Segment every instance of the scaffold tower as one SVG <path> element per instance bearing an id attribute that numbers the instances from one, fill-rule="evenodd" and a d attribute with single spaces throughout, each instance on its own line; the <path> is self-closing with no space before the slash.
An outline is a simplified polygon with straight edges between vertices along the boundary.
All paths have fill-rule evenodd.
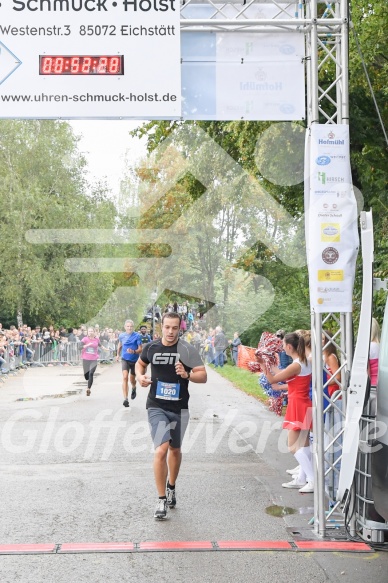
<path id="1" fill-rule="evenodd" d="M 181 0 L 181 32 L 210 31 L 214 32 L 275 33 L 282 31 L 297 31 L 305 36 L 306 121 L 307 131 L 315 124 L 349 124 L 348 73 L 348 52 L 349 20 L 348 3 L 344 0 L 333 1 L 279 2 L 273 0 L 229 1 L 220 3 L 209 0 Z M 342 454 L 341 447 L 346 404 L 347 388 L 351 368 L 353 344 L 352 313 L 334 313 L 320 314 L 312 312 L 311 317 L 313 368 L 313 454 L 315 465 L 314 518 L 314 530 L 317 536 L 326 536 L 329 525 L 343 523 L 342 515 L 339 511 L 340 502 L 336 501 L 336 491 Z M 338 388 L 331 397 L 323 402 L 323 384 L 322 335 L 326 338 L 324 344 L 334 343 L 340 357 L 341 381 L 337 381 Z M 211 17 L 193 19 L 187 16 L 187 7 L 194 4 L 206 5 L 211 8 Z M 273 5 L 273 18 L 252 18 L 252 7 L 261 4 Z M 335 330 L 332 338 L 324 332 L 328 329 Z M 326 385 L 331 381 L 327 378 Z"/>

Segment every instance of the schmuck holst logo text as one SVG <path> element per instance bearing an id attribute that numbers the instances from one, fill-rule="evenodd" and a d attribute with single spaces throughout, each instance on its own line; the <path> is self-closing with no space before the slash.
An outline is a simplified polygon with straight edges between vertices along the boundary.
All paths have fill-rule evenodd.
<path id="1" fill-rule="evenodd" d="M 110 8 L 114 9 L 121 5 L 123 6 L 125 12 L 148 12 L 152 11 L 159 12 L 166 12 L 180 10 L 176 6 L 176 0 L 127 0 L 108 2 L 108 0 L 13 0 L 13 10 L 18 12 L 26 10 L 33 12 L 39 11 L 42 12 L 70 12 L 72 11 L 79 12 L 84 10 L 89 12 L 98 11 L 103 11 L 107 12 Z"/>

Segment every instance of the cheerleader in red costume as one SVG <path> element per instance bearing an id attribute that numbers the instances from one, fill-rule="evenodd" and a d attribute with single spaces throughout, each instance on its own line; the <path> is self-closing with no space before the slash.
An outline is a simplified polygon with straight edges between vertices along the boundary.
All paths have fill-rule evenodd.
<path id="1" fill-rule="evenodd" d="M 281 484 L 284 488 L 296 488 L 302 493 L 309 493 L 314 491 L 314 477 L 311 454 L 309 443 L 309 433 L 312 423 L 312 403 L 309 397 L 310 383 L 312 374 L 311 361 L 306 358 L 306 350 L 304 338 L 295 332 L 284 335 L 283 346 L 287 355 L 291 357 L 293 362 L 285 369 L 273 375 L 264 362 L 261 363 L 268 381 L 272 384 L 282 381 L 288 383 L 288 404 L 284 421 L 283 428 L 288 430 L 288 449 L 295 457 L 300 467 L 299 472 L 290 482 Z"/>

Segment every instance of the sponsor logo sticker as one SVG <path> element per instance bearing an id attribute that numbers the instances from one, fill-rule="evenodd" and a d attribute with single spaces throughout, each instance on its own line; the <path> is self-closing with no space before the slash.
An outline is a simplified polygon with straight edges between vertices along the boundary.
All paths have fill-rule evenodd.
<path id="1" fill-rule="evenodd" d="M 329 281 L 344 281 L 344 271 L 342 270 L 318 270 L 318 281 L 326 282 Z"/>
<path id="2" fill-rule="evenodd" d="M 326 155 L 321 155 L 316 158 L 316 163 L 321 166 L 323 166 L 327 165 L 331 163 L 331 157 Z"/>
<path id="3" fill-rule="evenodd" d="M 340 242 L 340 223 L 321 223 L 321 242 Z"/>
<path id="4" fill-rule="evenodd" d="M 339 254 L 338 250 L 333 247 L 328 247 L 322 251 L 322 258 L 325 263 L 329 264 L 333 264 L 337 262 L 339 258 Z"/>

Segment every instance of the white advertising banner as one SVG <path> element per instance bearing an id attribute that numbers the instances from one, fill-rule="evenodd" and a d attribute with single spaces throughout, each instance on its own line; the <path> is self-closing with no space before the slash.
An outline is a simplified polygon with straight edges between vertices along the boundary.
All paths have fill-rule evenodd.
<path id="1" fill-rule="evenodd" d="M 177 0 L 0 0 L 0 118 L 172 118 L 179 118 L 181 114 L 180 15 L 180 4 Z"/>
<path id="2" fill-rule="evenodd" d="M 309 166 L 306 170 L 309 174 L 306 213 L 306 235 L 311 309 L 318 313 L 337 312 L 351 312 L 356 260 L 359 244 L 357 225 L 357 205 L 352 186 L 350 162 L 349 127 L 345 125 L 313 125 L 311 129 Z"/>
<path id="3" fill-rule="evenodd" d="M 183 95 L 182 114 L 185 119 L 246 120 L 265 120 L 282 121 L 301 120 L 305 118 L 305 79 L 304 58 L 305 54 L 304 37 L 298 31 L 290 32 L 280 31 L 275 33 L 228 33 L 222 32 L 182 33 L 182 91 Z"/>
<path id="4" fill-rule="evenodd" d="M 228 120 L 238 119 L 253 120 L 269 120 L 284 121 L 305 119 L 305 111 L 304 67 L 302 61 L 291 60 L 282 62 L 269 59 L 256 63 L 248 61 L 243 64 L 229 63 L 218 63 L 216 78 L 216 105 L 217 119 Z"/>

